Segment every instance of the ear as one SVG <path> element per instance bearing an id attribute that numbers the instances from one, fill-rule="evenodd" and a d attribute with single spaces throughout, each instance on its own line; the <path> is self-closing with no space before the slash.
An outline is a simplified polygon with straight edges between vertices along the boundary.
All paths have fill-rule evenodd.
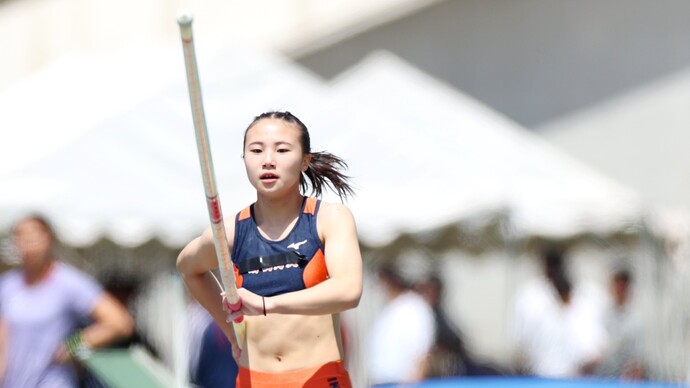
<path id="1" fill-rule="evenodd" d="M 303 160 L 301 168 L 301 172 L 306 172 L 306 171 L 311 163 L 313 158 L 312 154 L 308 154 L 303 157 Z"/>

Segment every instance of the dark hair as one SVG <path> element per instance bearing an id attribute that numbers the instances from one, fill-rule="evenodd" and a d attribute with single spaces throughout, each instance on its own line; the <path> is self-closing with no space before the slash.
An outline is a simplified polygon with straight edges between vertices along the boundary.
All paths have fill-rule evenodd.
<path id="1" fill-rule="evenodd" d="M 300 141 L 302 148 L 304 154 L 309 154 L 313 157 L 307 169 L 300 177 L 300 188 L 302 192 L 306 192 L 310 184 L 312 192 L 315 196 L 319 197 L 323 194 L 324 187 L 327 187 L 339 196 L 341 200 L 348 196 L 354 195 L 354 191 L 350 185 L 349 181 L 350 177 L 345 174 L 341 171 L 347 169 L 347 163 L 342 159 L 328 152 L 312 152 L 309 133 L 306 125 L 289 111 L 269 111 L 256 116 L 245 131 L 244 135 L 243 146 L 246 142 L 246 137 L 249 130 L 259 121 L 263 119 L 278 119 L 294 125 L 300 130 Z M 309 179 L 309 185 L 305 177 Z"/>
<path id="2" fill-rule="evenodd" d="M 552 247 L 545 250 L 542 254 L 542 258 L 547 278 L 552 284 L 559 295 L 562 301 L 566 302 L 569 298 L 573 287 L 565 262 L 564 252 L 560 249 Z"/>
<path id="3" fill-rule="evenodd" d="M 624 283 L 628 284 L 632 282 L 632 273 L 627 269 L 619 269 L 613 272 L 612 278 L 616 281 L 624 282 Z"/>
<path id="4" fill-rule="evenodd" d="M 377 273 L 379 277 L 380 277 L 395 285 L 396 287 L 404 289 L 408 289 L 412 287 L 412 283 L 403 276 L 399 270 L 395 268 L 392 264 L 386 264 L 378 269 Z"/>
<path id="5" fill-rule="evenodd" d="M 562 251 L 556 248 L 548 248 L 543 252 L 542 257 L 543 263 L 548 277 L 554 277 L 558 276 L 560 272 L 565 272 L 564 255 Z"/>

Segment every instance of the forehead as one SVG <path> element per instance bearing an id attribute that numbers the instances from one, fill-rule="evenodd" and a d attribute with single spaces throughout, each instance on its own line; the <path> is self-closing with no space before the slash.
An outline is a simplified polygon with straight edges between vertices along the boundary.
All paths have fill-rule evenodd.
<path id="1" fill-rule="evenodd" d="M 289 139 L 299 139 L 300 134 L 300 130 L 297 125 L 278 119 L 261 119 L 252 125 L 247 132 L 246 136 L 248 144 L 252 140 L 269 137 L 270 138 L 276 138 L 284 140 Z"/>
<path id="2" fill-rule="evenodd" d="M 44 226 L 42 222 L 34 219 L 28 219 L 19 222 L 14 229 L 14 233 L 17 234 L 34 233 L 38 232 L 49 233 L 48 229 Z"/>

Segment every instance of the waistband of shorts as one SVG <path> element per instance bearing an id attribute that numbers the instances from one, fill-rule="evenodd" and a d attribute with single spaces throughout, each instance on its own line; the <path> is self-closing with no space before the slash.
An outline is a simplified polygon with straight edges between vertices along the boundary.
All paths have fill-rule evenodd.
<path id="1" fill-rule="evenodd" d="M 248 378 L 252 383 L 259 385 L 273 385 L 278 386 L 282 384 L 286 384 L 304 382 L 317 375 L 328 374 L 333 374 L 337 375 L 348 374 L 346 369 L 342 360 L 337 360 L 320 365 L 315 367 L 305 368 L 290 371 L 276 372 L 265 372 L 252 370 L 241 366 L 239 367 L 238 380 L 244 380 Z"/>

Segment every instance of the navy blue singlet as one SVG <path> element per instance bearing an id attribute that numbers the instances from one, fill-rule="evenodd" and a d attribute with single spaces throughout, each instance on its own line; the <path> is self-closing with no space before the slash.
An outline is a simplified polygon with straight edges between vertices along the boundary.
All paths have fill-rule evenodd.
<path id="1" fill-rule="evenodd" d="M 238 213 L 235 220 L 235 230 L 232 257 L 237 279 L 237 286 L 266 297 L 304 289 L 319 283 L 328 278 L 323 245 L 318 235 L 316 221 L 321 201 L 314 198 L 304 197 L 300 217 L 287 237 L 279 241 L 271 241 L 261 235 L 255 221 L 253 204 Z"/>

